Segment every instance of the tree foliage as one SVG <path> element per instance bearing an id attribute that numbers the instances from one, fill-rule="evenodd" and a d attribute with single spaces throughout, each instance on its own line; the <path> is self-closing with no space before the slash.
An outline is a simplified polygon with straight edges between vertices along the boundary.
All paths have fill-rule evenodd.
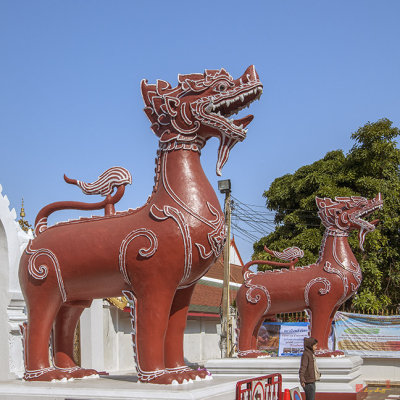
<path id="1" fill-rule="evenodd" d="M 357 295 L 350 300 L 356 309 L 376 310 L 400 304 L 400 177 L 399 173 L 400 159 L 400 151 L 395 140 L 400 134 L 400 130 L 392 126 L 392 122 L 386 118 L 373 123 L 369 122 L 350 136 L 355 143 L 347 155 L 341 150 L 329 151 L 325 157 L 311 164 L 302 167 L 292 174 L 285 175 L 274 180 L 268 190 L 263 193 L 268 209 L 276 212 L 275 220 L 276 230 L 254 244 L 253 259 L 271 259 L 263 250 L 264 245 L 273 250 L 281 251 L 290 246 L 297 246 L 304 250 L 305 255 L 298 265 L 311 264 L 317 260 L 324 229 L 317 215 L 315 197 L 329 197 L 359 195 L 370 198 L 380 192 L 383 196 L 384 208 L 373 216 L 381 221 L 376 230 L 367 235 L 363 252 L 359 249 L 357 236 L 354 231 L 349 238 L 349 242 L 360 265 L 363 273 L 363 282 Z"/>

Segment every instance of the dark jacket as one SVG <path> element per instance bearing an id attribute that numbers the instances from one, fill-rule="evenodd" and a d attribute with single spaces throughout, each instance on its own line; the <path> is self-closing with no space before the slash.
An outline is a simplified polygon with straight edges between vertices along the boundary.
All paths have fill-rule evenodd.
<path id="1" fill-rule="evenodd" d="M 315 375 L 314 362 L 314 354 L 312 346 L 317 343 L 317 340 L 311 337 L 309 338 L 304 338 L 304 351 L 302 355 L 301 360 L 299 372 L 299 376 L 301 385 L 305 383 L 312 383 L 316 381 Z"/>

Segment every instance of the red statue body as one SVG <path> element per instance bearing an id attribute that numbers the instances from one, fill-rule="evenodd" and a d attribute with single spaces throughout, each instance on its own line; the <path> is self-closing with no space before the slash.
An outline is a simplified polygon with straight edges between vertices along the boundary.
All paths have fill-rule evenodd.
<path id="1" fill-rule="evenodd" d="M 85 377 L 97 372 L 78 367 L 73 360 L 73 335 L 76 324 L 84 308 L 90 306 L 92 299 L 120 296 L 122 291 L 135 305 L 132 309 L 133 343 L 139 379 L 143 382 L 165 384 L 210 378 L 206 370 L 193 370 L 184 365 L 183 338 L 189 304 L 195 284 L 206 272 L 220 254 L 225 240 L 224 217 L 217 198 L 201 167 L 200 151 L 210 137 L 220 137 L 217 167 L 218 175 L 228 158 L 230 149 L 245 137 L 252 115 L 236 120 L 229 120 L 229 116 L 247 106 L 261 95 L 262 87 L 254 66 L 250 66 L 240 78 L 235 80 L 224 70 L 206 70 L 204 74 L 178 75 L 179 85 L 173 89 L 166 81 L 158 80 L 155 85 L 142 81 L 141 87 L 147 115 L 152 123 L 152 129 L 160 139 L 156 162 L 156 174 L 153 192 L 144 206 L 135 210 L 115 212 L 114 205 L 123 195 L 125 184 L 132 182 L 129 173 L 122 168 L 112 168 L 104 173 L 91 185 L 65 177 L 67 182 L 78 185 L 86 194 L 103 194 L 107 198 L 100 203 L 57 202 L 44 207 L 36 218 L 36 238 L 31 241 L 21 259 L 19 275 L 21 287 L 27 304 L 28 323 L 25 329 L 25 379 L 43 381 Z M 47 218 L 50 213 L 64 208 L 91 209 L 104 208 L 106 215 L 64 222 L 47 228 Z M 54 323 L 53 365 L 49 362 L 48 345 Z"/>
<path id="2" fill-rule="evenodd" d="M 290 262 L 285 264 L 270 261 L 258 260 L 247 263 L 243 268 L 245 282 L 239 290 L 236 299 L 239 315 L 239 357 L 261 357 L 266 355 L 257 349 L 257 334 L 263 321 L 274 316 L 278 313 L 297 312 L 306 309 L 311 312 L 311 336 L 318 340 L 318 355 L 325 356 L 338 354 L 343 352 L 330 352 L 328 348 L 328 339 L 333 318 L 336 312 L 345 301 L 356 293 L 362 281 L 361 269 L 348 243 L 348 236 L 351 230 L 358 230 L 361 250 L 366 234 L 374 230 L 378 220 L 370 222 L 361 219 L 384 205 L 379 193 L 374 199 L 368 200 L 362 197 L 337 197 L 334 202 L 328 198 L 316 198 L 318 214 L 326 228 L 320 250 L 319 258 L 315 264 L 302 267 L 294 267 L 299 257 L 303 257 L 303 252 L 297 248 L 290 248 L 281 253 L 265 250 L 276 257 Z M 276 266 L 288 266 L 289 268 L 253 273 L 248 268 L 254 264 L 266 264 Z"/>

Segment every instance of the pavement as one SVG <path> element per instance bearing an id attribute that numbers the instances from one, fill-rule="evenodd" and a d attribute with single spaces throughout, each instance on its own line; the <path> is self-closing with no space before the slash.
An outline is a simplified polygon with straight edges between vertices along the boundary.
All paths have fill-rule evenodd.
<path id="1" fill-rule="evenodd" d="M 400 400 L 400 387 L 394 387 L 380 386 L 378 387 L 370 386 L 364 391 L 368 393 L 366 400 Z"/>

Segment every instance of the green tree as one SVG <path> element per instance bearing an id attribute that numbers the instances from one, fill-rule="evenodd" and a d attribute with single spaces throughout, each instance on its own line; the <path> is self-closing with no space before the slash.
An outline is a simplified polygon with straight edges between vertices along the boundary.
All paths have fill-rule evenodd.
<path id="1" fill-rule="evenodd" d="M 317 215 L 315 197 L 329 197 L 359 195 L 370 198 L 381 192 L 385 205 L 376 218 L 382 221 L 376 230 L 368 234 L 364 246 L 365 250 L 362 254 L 359 248 L 357 236 L 354 231 L 348 239 L 363 272 L 363 282 L 357 295 L 350 300 L 356 309 L 376 310 L 400 304 L 400 177 L 399 173 L 400 159 L 400 151 L 395 140 L 400 134 L 400 130 L 392 126 L 392 122 L 386 118 L 373 123 L 368 123 L 351 135 L 354 145 L 346 156 L 342 150 L 328 152 L 322 159 L 298 169 L 295 173 L 285 175 L 274 180 L 268 190 L 263 193 L 268 209 L 276 212 L 275 220 L 276 230 L 254 244 L 253 259 L 272 259 L 262 250 L 265 244 L 269 249 L 281 251 L 288 246 L 297 246 L 304 250 L 305 255 L 301 262 L 302 266 L 316 261 L 324 230 Z"/>

